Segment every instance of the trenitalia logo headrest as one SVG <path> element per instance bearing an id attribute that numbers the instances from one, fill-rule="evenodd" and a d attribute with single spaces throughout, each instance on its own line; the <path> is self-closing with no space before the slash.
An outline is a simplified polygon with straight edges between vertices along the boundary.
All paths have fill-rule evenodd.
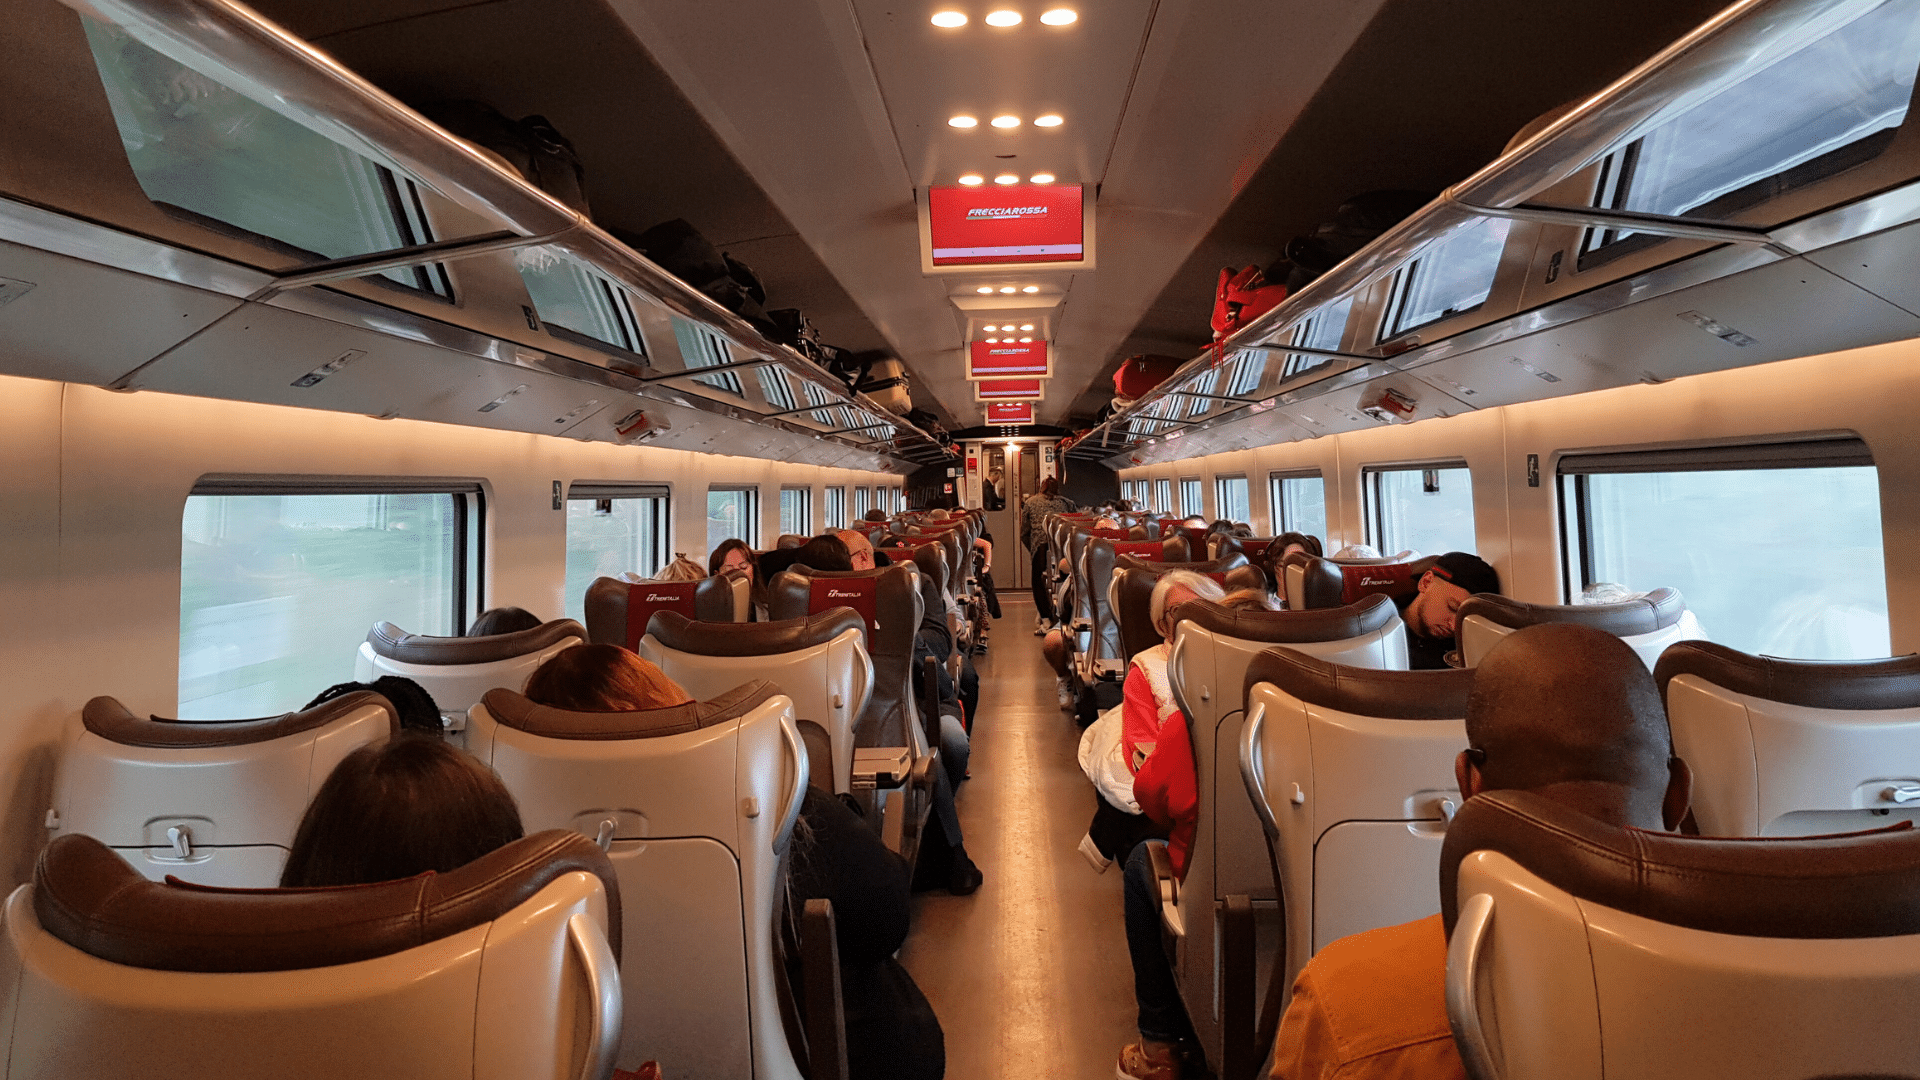
<path id="1" fill-rule="evenodd" d="M 1376 578 L 1363 574 L 1358 584 L 1363 587 L 1388 586 L 1398 584 L 1397 579 L 1390 577 Z"/>
<path id="2" fill-rule="evenodd" d="M 644 602 L 651 603 L 673 603 L 685 599 L 681 594 L 670 594 L 662 595 L 649 593 L 645 598 Z"/>
<path id="3" fill-rule="evenodd" d="M 1035 216 L 1046 216 L 1050 209 L 1045 206 L 1029 206 L 1027 207 L 978 207 L 969 209 L 965 217 L 970 220 L 983 219 L 987 220 L 1004 219 L 1014 219 Z"/>
<path id="4" fill-rule="evenodd" d="M 864 596 L 864 592 L 858 591 L 841 591 L 838 589 L 830 587 L 827 592 L 828 598 L 858 598 Z"/>

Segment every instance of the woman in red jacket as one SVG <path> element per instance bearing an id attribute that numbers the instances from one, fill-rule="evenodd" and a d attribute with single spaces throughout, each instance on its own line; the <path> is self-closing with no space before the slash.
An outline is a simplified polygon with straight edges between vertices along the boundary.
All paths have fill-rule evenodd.
<path id="1" fill-rule="evenodd" d="M 1134 797 L 1144 814 L 1169 830 L 1166 846 L 1177 878 L 1184 878 L 1197 817 L 1196 774 L 1187 722 L 1174 699 L 1168 673 L 1169 644 L 1175 608 L 1195 600 L 1220 601 L 1225 591 L 1213 579 L 1188 571 L 1173 571 L 1157 581 L 1150 600 L 1151 620 L 1164 641 L 1133 656 L 1124 685 L 1122 744 L 1134 774 Z M 1179 1080 L 1182 1059 L 1194 1056 L 1193 1032 L 1162 944 L 1158 898 L 1148 842 L 1137 845 L 1126 859 L 1123 896 L 1127 934 L 1134 971 L 1140 1040 L 1121 1049 L 1117 1074 L 1136 1080 Z"/>

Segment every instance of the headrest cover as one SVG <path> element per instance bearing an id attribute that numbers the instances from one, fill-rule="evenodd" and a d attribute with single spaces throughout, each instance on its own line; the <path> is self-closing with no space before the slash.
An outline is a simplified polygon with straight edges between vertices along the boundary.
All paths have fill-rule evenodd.
<path id="1" fill-rule="evenodd" d="M 1192 601 L 1175 609 L 1175 631 L 1183 623 L 1189 622 L 1217 634 L 1236 639 L 1277 644 L 1337 641 L 1359 637 L 1382 629 L 1396 617 L 1396 610 L 1391 601 L 1380 595 L 1371 595 L 1345 607 L 1296 611 L 1237 610 L 1208 601 Z"/>
<path id="2" fill-rule="evenodd" d="M 700 582 L 647 582 L 628 584 L 626 600 L 626 629 L 624 646 L 635 650 L 653 615 L 658 612 L 675 612 L 689 619 L 698 618 L 697 593 Z"/>
<path id="3" fill-rule="evenodd" d="M 869 577 L 844 579 L 815 576 L 810 580 L 809 611 L 815 614 L 836 609 L 850 609 L 857 613 L 866 632 L 865 636 L 871 651 L 876 622 L 878 580 Z"/>
<path id="4" fill-rule="evenodd" d="M 193 749 L 248 745 L 315 730 L 369 706 L 386 711 L 392 735 L 401 729 L 398 711 L 383 695 L 368 691 L 358 691 L 333 698 L 309 709 L 268 718 L 209 722 L 187 722 L 157 717 L 143 719 L 133 716 L 117 699 L 106 696 L 93 698 L 82 708 L 83 727 L 98 737 L 120 745 L 152 748 Z"/>
<path id="5" fill-rule="evenodd" d="M 1259 654 L 1250 662 L 1243 685 L 1243 696 L 1260 682 L 1268 683 L 1306 703 L 1361 716 L 1403 720 L 1463 720 L 1475 669 L 1420 670 L 1416 671 L 1382 670 L 1335 664 L 1278 645 Z"/>
<path id="6" fill-rule="evenodd" d="M 1111 544 L 1116 557 L 1125 556 L 1155 562 L 1164 562 L 1166 553 L 1163 541 L 1116 541 Z"/>
<path id="7" fill-rule="evenodd" d="M 1581 899 L 1669 925 L 1722 934 L 1769 938 L 1832 939 L 1891 937 L 1920 934 L 1920 833 L 1903 822 L 1895 828 L 1835 836 L 1782 838 L 1711 838 L 1652 832 L 1608 825 L 1531 792 L 1507 790 L 1483 793 L 1466 801 L 1447 828 L 1441 858 L 1441 895 L 1445 925 L 1450 934 L 1457 917 L 1458 863 L 1476 850 L 1502 852 L 1539 877 Z"/>
<path id="8" fill-rule="evenodd" d="M 1475 615 L 1501 626 L 1513 629 L 1546 623 L 1571 623 L 1586 626 L 1621 637 L 1651 633 L 1678 623 L 1687 611 L 1679 591 L 1663 587 L 1640 598 L 1617 603 L 1585 605 L 1547 605 L 1523 603 L 1495 594 L 1475 594 L 1463 603 L 1457 615 L 1461 621 Z"/>
<path id="9" fill-rule="evenodd" d="M 1224 582 L 1227 572 L 1249 564 L 1246 557 L 1237 551 L 1218 558 L 1201 562 L 1169 561 L 1145 559 L 1129 554 L 1116 556 L 1115 568 L 1143 570 L 1157 577 L 1178 570 L 1185 570 L 1213 577 Z"/>
<path id="10" fill-rule="evenodd" d="M 1664 650 L 1653 671 L 1664 703 L 1671 679 L 1690 674 L 1732 692 L 1802 707 L 1853 710 L 1907 709 L 1920 707 L 1920 655 L 1857 661 L 1800 661 L 1750 655 L 1709 641 L 1679 641 Z"/>
<path id="11" fill-rule="evenodd" d="M 846 607 L 837 607 L 803 618 L 761 623 L 716 623 L 694 621 L 677 612 L 668 610 L 656 611 L 648 625 L 647 633 L 668 648 L 697 655 L 731 657 L 762 656 L 793 652 L 827 643 L 848 630 L 865 630 L 865 625 L 858 612 Z"/>
<path id="12" fill-rule="evenodd" d="M 1341 571 L 1343 580 L 1341 598 L 1344 604 L 1351 604 L 1368 595 L 1400 596 L 1417 589 L 1418 576 L 1413 573 L 1411 563 L 1394 564 L 1354 566 L 1342 566 Z"/>
<path id="13" fill-rule="evenodd" d="M 524 631 L 478 637 L 441 637 L 410 634 L 389 622 L 382 621 L 373 626 L 366 640 L 376 654 L 399 662 L 427 666 L 479 664 L 501 661 L 538 653 L 570 637 L 584 641 L 587 635 L 580 623 L 562 618 Z"/>
<path id="14" fill-rule="evenodd" d="M 761 679 L 747 682 L 708 702 L 694 702 L 661 709 L 619 712 L 580 712 L 539 705 L 513 690 L 498 688 L 488 691 L 481 700 L 489 712 L 501 725 L 533 735 L 553 739 L 596 741 L 638 740 L 683 734 L 740 718 L 781 692 L 771 681 Z"/>
<path id="15" fill-rule="evenodd" d="M 516 840 L 454 871 L 367 885 L 303 889 L 227 889 L 149 881 L 100 841 L 77 833 L 52 839 L 37 861 L 32 899 L 37 920 L 55 938 L 94 957 L 123 966 L 166 971 L 224 973 L 306 970 L 363 961 L 402 952 L 495 920 L 523 904 L 556 878 L 577 871 L 597 875 L 606 889 L 610 940 L 617 950 L 621 937 L 618 879 L 607 856 L 588 836 L 554 829 Z"/>

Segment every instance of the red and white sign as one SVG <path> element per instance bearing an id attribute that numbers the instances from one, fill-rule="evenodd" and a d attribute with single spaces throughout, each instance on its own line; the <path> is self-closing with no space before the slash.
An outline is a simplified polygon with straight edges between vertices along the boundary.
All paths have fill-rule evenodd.
<path id="1" fill-rule="evenodd" d="M 999 379 L 1010 377 L 1045 377 L 1050 375 L 1050 350 L 1047 342 L 1019 343 L 992 343 L 974 340 L 970 344 L 967 378 L 972 380 Z"/>
<path id="2" fill-rule="evenodd" d="M 933 187 L 927 191 L 927 268 L 992 267 L 1089 263 L 1090 247 L 1085 209 L 1086 193 L 1081 185 L 998 185 L 967 187 Z"/>
<path id="3" fill-rule="evenodd" d="M 1041 378 L 1028 379 L 981 380 L 975 382 L 977 401 L 1036 401 L 1044 398 L 1044 382 Z"/>
<path id="4" fill-rule="evenodd" d="M 1028 402 L 1018 403 L 989 403 L 986 407 L 986 420 L 989 425 L 1030 425 L 1034 423 L 1033 403 Z"/>

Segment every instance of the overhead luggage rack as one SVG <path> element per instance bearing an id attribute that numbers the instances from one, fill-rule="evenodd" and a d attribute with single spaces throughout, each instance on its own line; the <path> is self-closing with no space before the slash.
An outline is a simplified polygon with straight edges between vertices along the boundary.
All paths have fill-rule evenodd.
<path id="1" fill-rule="evenodd" d="M 1600 93 L 1570 108 L 1472 175 L 1089 431 L 1080 445 L 1122 468 L 1689 374 L 1868 345 L 1920 335 L 1920 297 L 1887 288 L 1883 271 L 1920 237 L 1920 124 L 1906 123 L 1920 60 L 1920 3 L 1915 0 L 1740 0 Z M 1753 99 L 1833 99 L 1841 104 L 1806 124 L 1722 125 L 1714 117 Z M 1869 86 L 1843 96 L 1841 68 Z"/>
<path id="2" fill-rule="evenodd" d="M 544 405 L 571 405 L 558 419 L 521 418 L 522 429 L 629 442 L 635 410 L 651 402 L 705 413 L 657 444 L 876 468 L 890 457 L 911 465 L 947 459 L 941 442 L 675 277 L 475 147 L 453 136 L 269 20 L 232 0 L 108 0 L 68 4 L 88 20 L 105 19 L 139 45 L 361 158 L 372 171 L 426 193 L 448 238 L 419 237 L 402 227 L 400 244 L 333 258 L 313 258 L 299 246 L 260 236 L 261 258 L 206 257 L 96 208 L 0 199 L 0 239 L 208 289 L 242 302 L 227 313 L 258 311 L 257 305 L 293 310 L 401 338 L 616 391 L 583 401 L 590 389 L 548 394 Z M 538 309 L 551 284 L 530 280 L 522 294 L 505 271 L 543 253 L 579 281 L 604 285 L 609 309 L 598 319 L 553 319 Z M 462 264 L 481 267 L 456 303 L 449 288 L 423 288 L 419 296 L 367 289 L 374 275 L 405 273 Z M 163 351 L 116 378 L 66 376 L 126 388 L 181 389 L 174 382 L 149 383 L 144 369 L 167 356 Z M 488 413 L 478 424 L 507 427 L 513 398 L 529 388 L 507 375 L 508 391 L 471 412 Z M 146 194 L 170 216 L 246 232 L 194 207 L 174 207 L 149 190 Z M 683 326 L 695 328 L 713 347 L 690 352 L 675 340 Z M 736 438 L 741 422 L 785 433 L 782 437 Z M 670 430 L 675 409 L 658 409 L 648 438 Z M 296 252 L 291 265 L 273 266 L 273 253 Z M 222 395 L 249 398 L 247 389 L 222 388 Z M 313 374 L 313 386 L 344 366 Z M 345 411 L 376 411 L 356 402 Z"/>

